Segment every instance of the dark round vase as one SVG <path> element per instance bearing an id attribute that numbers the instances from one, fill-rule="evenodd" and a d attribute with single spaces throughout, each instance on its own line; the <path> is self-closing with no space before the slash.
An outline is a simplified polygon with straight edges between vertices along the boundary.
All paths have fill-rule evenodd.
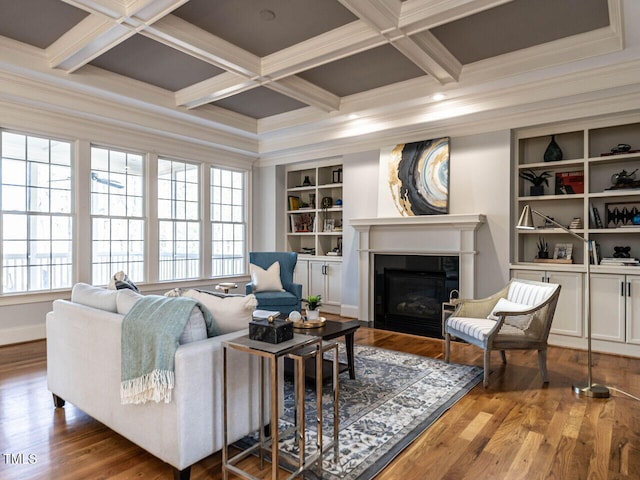
<path id="1" fill-rule="evenodd" d="M 544 156 L 544 161 L 547 162 L 560 161 L 563 157 L 562 151 L 558 145 L 555 140 L 555 136 L 552 134 L 551 140 L 545 151 Z"/>

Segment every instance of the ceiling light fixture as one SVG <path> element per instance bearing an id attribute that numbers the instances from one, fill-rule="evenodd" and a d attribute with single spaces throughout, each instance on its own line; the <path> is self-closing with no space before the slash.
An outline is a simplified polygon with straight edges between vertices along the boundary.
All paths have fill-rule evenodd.
<path id="1" fill-rule="evenodd" d="M 349 121 L 350 120 L 354 120 L 359 118 L 359 115 L 358 115 L 354 113 L 350 114 L 348 116 Z"/>
<path id="2" fill-rule="evenodd" d="M 447 97 L 443 94 L 442 93 L 438 93 L 434 94 L 433 97 L 432 97 L 434 101 L 440 101 L 445 99 Z"/>
<path id="3" fill-rule="evenodd" d="M 274 11 L 268 9 L 264 9 L 259 12 L 259 14 L 260 18 L 264 21 L 273 21 L 276 17 L 276 15 Z"/>

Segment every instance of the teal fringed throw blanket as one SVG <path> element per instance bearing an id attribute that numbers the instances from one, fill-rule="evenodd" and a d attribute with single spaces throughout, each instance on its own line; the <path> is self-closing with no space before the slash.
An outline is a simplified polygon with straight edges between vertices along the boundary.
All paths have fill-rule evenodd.
<path id="1" fill-rule="evenodd" d="M 170 403 L 174 384 L 174 360 L 175 352 L 179 345 L 179 340 L 195 305 L 201 306 L 196 300 L 185 297 L 169 297 L 149 295 L 138 300 L 124 318 L 122 324 L 121 353 L 122 358 L 121 373 L 121 404 L 138 404 L 150 401 Z M 216 335 L 211 314 L 206 308 L 201 307 L 207 328 L 208 337 Z"/>

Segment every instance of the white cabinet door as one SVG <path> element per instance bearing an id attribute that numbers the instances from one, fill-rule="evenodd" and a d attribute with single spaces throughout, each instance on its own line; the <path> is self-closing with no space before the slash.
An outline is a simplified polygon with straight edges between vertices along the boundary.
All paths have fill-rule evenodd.
<path id="1" fill-rule="evenodd" d="M 621 342 L 625 342 L 625 333 L 626 287 L 624 275 L 604 274 L 591 274 L 591 308 L 592 330 L 592 338 L 602 340 Z"/>
<path id="2" fill-rule="evenodd" d="M 581 273 L 565 272 L 522 270 L 514 270 L 511 277 L 525 280 L 540 281 L 557 284 L 561 286 L 560 296 L 557 304 L 551 328 L 550 333 L 571 336 L 581 337 L 583 333 L 583 276 Z"/>
<path id="3" fill-rule="evenodd" d="M 324 304 L 326 300 L 325 286 L 324 265 L 323 261 L 310 260 L 308 263 L 309 267 L 308 295 L 322 295 L 322 303 Z"/>
<path id="4" fill-rule="evenodd" d="M 546 274 L 549 283 L 559 284 L 561 288 L 560 294 L 553 320 L 550 332 L 556 334 L 581 337 L 583 333 L 583 307 L 584 303 L 583 288 L 583 273 L 559 272 L 548 271 Z"/>
<path id="5" fill-rule="evenodd" d="M 632 275 L 626 275 L 627 290 L 626 307 L 627 329 L 627 342 L 629 343 L 640 344 L 640 276 Z"/>
<path id="6" fill-rule="evenodd" d="M 296 266 L 294 270 L 293 277 L 294 283 L 298 283 L 302 285 L 302 298 L 309 296 L 308 289 L 308 273 L 309 269 L 307 260 L 297 260 Z"/>
<path id="7" fill-rule="evenodd" d="M 341 305 L 342 278 L 342 264 L 337 262 L 327 262 L 325 269 L 326 304 Z"/>

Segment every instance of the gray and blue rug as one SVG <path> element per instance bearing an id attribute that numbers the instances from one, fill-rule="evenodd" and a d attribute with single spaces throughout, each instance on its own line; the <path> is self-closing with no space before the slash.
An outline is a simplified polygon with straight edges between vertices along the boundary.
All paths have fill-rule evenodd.
<path id="1" fill-rule="evenodd" d="M 339 413 L 340 417 L 339 434 L 340 453 L 338 460 L 334 460 L 332 447 L 324 455 L 322 478 L 331 480 L 346 479 L 368 480 L 376 475 L 447 410 L 483 379 L 483 368 L 454 364 L 448 364 L 443 361 L 369 346 L 355 345 L 356 380 L 351 380 L 346 372 L 340 375 Z M 315 451 L 315 388 L 306 387 L 307 436 L 307 451 L 312 455 Z M 332 394 L 330 384 L 324 387 L 323 398 L 323 438 L 326 443 L 333 438 L 333 423 Z M 293 405 L 293 384 L 285 382 L 285 410 L 280 428 L 286 428 L 292 425 L 294 416 Z M 285 451 L 297 455 L 297 445 L 292 437 L 281 439 L 280 446 Z M 339 355 L 342 362 L 346 362 L 346 353 L 341 343 Z M 317 478 L 311 470 L 304 478 Z"/>

